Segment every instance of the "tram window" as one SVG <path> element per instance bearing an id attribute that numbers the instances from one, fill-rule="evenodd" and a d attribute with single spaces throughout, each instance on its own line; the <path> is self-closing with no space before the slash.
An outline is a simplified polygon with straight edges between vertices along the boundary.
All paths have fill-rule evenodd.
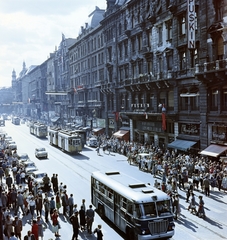
<path id="1" fill-rule="evenodd" d="M 69 145 L 72 145 L 72 141 L 73 140 L 69 139 Z"/>
<path id="2" fill-rule="evenodd" d="M 130 214 L 134 213 L 133 212 L 133 205 L 130 203 L 128 203 L 127 213 L 128 212 Z"/>
<path id="3" fill-rule="evenodd" d="M 170 212 L 170 202 L 168 201 L 159 201 L 161 202 L 157 202 L 157 209 L 159 214 L 164 213 Z"/>
<path id="4" fill-rule="evenodd" d="M 121 206 L 125 209 L 127 209 L 127 202 L 126 198 L 122 197 L 121 202 Z"/>

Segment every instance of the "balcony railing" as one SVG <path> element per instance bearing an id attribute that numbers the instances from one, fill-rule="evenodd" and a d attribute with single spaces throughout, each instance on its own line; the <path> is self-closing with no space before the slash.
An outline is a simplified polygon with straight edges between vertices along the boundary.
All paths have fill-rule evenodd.
<path id="1" fill-rule="evenodd" d="M 217 60 L 213 62 L 206 62 L 203 64 L 197 64 L 196 67 L 195 74 L 207 73 L 209 72 L 222 71 L 227 69 L 227 59 L 222 59 L 224 60 Z"/>

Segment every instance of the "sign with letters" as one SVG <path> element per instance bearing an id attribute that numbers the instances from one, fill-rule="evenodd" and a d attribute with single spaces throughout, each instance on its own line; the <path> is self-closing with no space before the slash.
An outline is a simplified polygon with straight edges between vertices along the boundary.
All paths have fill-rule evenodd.
<path id="1" fill-rule="evenodd" d="M 187 20 L 188 26 L 187 31 L 188 29 L 188 49 L 194 49 L 196 48 L 195 37 L 195 0 L 187 0 L 188 19 Z"/>

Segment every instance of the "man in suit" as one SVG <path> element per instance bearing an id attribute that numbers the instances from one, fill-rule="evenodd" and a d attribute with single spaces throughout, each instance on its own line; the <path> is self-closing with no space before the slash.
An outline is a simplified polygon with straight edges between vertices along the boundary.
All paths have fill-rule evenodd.
<path id="1" fill-rule="evenodd" d="M 36 240 L 34 235 L 32 234 L 30 230 L 26 233 L 28 234 L 24 237 L 24 240 Z"/>

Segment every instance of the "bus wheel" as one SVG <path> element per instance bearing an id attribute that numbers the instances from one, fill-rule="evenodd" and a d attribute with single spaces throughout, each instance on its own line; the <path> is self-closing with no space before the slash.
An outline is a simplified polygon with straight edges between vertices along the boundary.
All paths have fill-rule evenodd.
<path id="1" fill-rule="evenodd" d="M 102 205 L 100 203 L 98 206 L 98 211 L 101 218 L 104 218 L 105 214 L 104 213 L 104 209 Z"/>
<path id="2" fill-rule="evenodd" d="M 132 228 L 129 228 L 127 232 L 127 240 L 136 240 L 135 235 L 135 234 Z"/>

